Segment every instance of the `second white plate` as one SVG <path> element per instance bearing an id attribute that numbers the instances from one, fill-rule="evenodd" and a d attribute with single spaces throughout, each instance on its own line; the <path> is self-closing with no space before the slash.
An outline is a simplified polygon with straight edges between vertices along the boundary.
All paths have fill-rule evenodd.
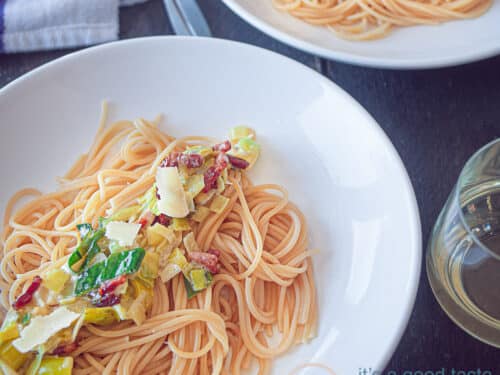
<path id="1" fill-rule="evenodd" d="M 500 54 L 500 1 L 495 0 L 491 9 L 484 15 L 476 19 L 450 22 L 439 25 L 407 27 L 394 30 L 388 37 L 379 40 L 360 42 L 343 40 L 327 29 L 310 25 L 274 9 L 271 0 L 223 0 L 233 11 L 255 27 L 281 41 L 304 51 L 327 58 L 358 65 L 387 68 L 414 69 L 429 68 L 456 65 L 474 61 Z"/>

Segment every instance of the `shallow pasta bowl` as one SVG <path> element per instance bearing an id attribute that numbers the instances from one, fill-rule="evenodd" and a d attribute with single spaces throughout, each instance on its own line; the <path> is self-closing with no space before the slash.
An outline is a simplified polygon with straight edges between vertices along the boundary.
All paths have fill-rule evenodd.
<path id="1" fill-rule="evenodd" d="M 9 196 L 21 187 L 36 186 L 48 191 L 55 188 L 54 177 L 62 175 L 91 142 L 98 126 L 100 104 L 103 99 L 111 99 L 110 119 L 165 116 L 163 128 L 173 136 L 208 135 L 222 140 L 230 126 L 244 123 L 256 129 L 263 152 L 251 175 L 256 183 L 278 183 L 288 189 L 291 198 L 304 212 L 308 221 L 311 246 L 322 251 L 314 257 L 315 273 L 319 302 L 319 324 L 317 337 L 307 344 L 298 346 L 276 360 L 273 366 L 272 374 L 285 374 L 306 361 L 325 364 L 340 374 L 355 374 L 360 367 L 383 368 L 394 350 L 406 326 L 414 301 L 420 272 L 421 246 L 420 225 L 415 197 L 405 169 L 389 140 L 365 110 L 337 86 L 308 68 L 272 52 L 242 44 L 222 40 L 175 37 L 156 37 L 108 44 L 72 54 L 41 67 L 15 81 L 0 91 L 0 168 L 3 178 L 0 200 L 2 212 Z M 310 369 L 304 372 L 311 375 L 316 370 Z"/>

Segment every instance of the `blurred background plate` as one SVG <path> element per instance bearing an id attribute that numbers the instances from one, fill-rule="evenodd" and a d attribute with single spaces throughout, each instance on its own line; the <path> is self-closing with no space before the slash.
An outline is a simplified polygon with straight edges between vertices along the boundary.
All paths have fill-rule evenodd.
<path id="1" fill-rule="evenodd" d="M 379 40 L 362 42 L 348 41 L 337 37 L 334 33 L 323 27 L 312 26 L 274 8 L 271 0 L 223 0 L 234 12 L 258 29 L 287 44 L 310 53 L 331 59 L 358 65 L 387 68 L 406 69 L 430 68 L 456 65 L 474 61 L 500 54 L 500 1 L 494 0 L 492 8 L 482 16 L 477 19 L 447 22 L 440 25 L 407 27 L 396 29 L 387 37 Z"/>

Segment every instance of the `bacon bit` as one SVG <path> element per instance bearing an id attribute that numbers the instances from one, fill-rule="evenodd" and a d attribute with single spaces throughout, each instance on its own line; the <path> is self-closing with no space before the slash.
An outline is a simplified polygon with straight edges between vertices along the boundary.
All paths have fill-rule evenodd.
<path id="1" fill-rule="evenodd" d="M 147 224 L 148 223 L 146 218 L 142 217 L 144 218 L 140 218 L 138 221 L 138 225 L 139 224 L 141 225 L 141 229 L 143 229 Z"/>
<path id="2" fill-rule="evenodd" d="M 208 168 L 204 175 L 204 182 L 205 186 L 202 192 L 206 193 L 212 189 L 217 189 L 217 180 L 221 173 L 228 165 L 229 159 L 225 153 L 220 153 L 217 157 L 215 161 L 215 165 Z"/>
<path id="3" fill-rule="evenodd" d="M 230 150 L 231 149 L 231 145 L 230 141 L 227 140 L 225 141 L 215 145 L 212 147 L 213 151 L 226 152 Z"/>
<path id="4" fill-rule="evenodd" d="M 30 303 L 32 299 L 34 294 L 39 288 L 41 284 L 42 280 L 40 276 L 35 276 L 32 282 L 28 288 L 23 294 L 19 296 L 13 304 L 13 308 L 17 310 L 25 306 Z"/>
<path id="5" fill-rule="evenodd" d="M 178 158 L 178 163 L 187 167 L 188 168 L 198 168 L 202 166 L 203 162 L 203 158 L 201 155 L 197 154 L 180 154 Z"/>
<path id="6" fill-rule="evenodd" d="M 219 259 L 215 254 L 207 252 L 189 252 L 189 256 L 191 260 L 201 265 L 213 274 L 217 274 L 220 270 Z"/>
<path id="7" fill-rule="evenodd" d="M 66 345 L 60 346 L 53 350 L 51 354 L 54 355 L 66 355 L 71 353 L 74 351 L 78 348 L 78 344 L 76 341 Z"/>
<path id="8" fill-rule="evenodd" d="M 224 153 L 220 153 L 217 157 L 215 161 L 215 166 L 218 172 L 220 173 L 228 166 L 229 162 L 228 156 Z"/>
<path id="9" fill-rule="evenodd" d="M 173 152 L 168 156 L 161 162 L 160 167 L 178 167 L 180 164 L 188 168 L 198 168 L 202 166 L 203 162 L 203 157 L 198 154 L 188 154 Z"/>
<path id="10" fill-rule="evenodd" d="M 155 215 L 149 211 L 148 211 L 138 220 L 138 224 L 142 225 L 141 226 L 141 229 L 145 228 L 144 227 L 153 223 L 155 219 Z"/>
<path id="11" fill-rule="evenodd" d="M 112 293 L 106 294 L 102 296 L 97 292 L 94 291 L 89 293 L 89 297 L 91 298 L 91 302 L 94 306 L 99 307 L 107 307 L 115 305 L 120 303 L 121 297 L 116 295 Z"/>
<path id="12" fill-rule="evenodd" d="M 220 173 L 216 168 L 217 167 L 211 166 L 213 167 L 208 168 L 204 175 L 204 183 L 205 185 L 203 191 L 205 193 L 213 189 L 217 188 L 217 178 L 219 177 Z"/>
<path id="13" fill-rule="evenodd" d="M 245 169 L 249 166 L 249 162 L 246 161 L 246 160 L 230 155 L 228 155 L 228 158 L 233 167 L 240 169 Z"/>
<path id="14" fill-rule="evenodd" d="M 92 304 L 97 307 L 107 307 L 115 305 L 120 303 L 121 297 L 114 294 L 107 294 L 101 298 L 92 301 Z"/>
<path id="15" fill-rule="evenodd" d="M 161 215 L 156 216 L 153 222 L 153 224 L 158 223 L 164 226 L 169 226 L 171 222 L 172 219 L 168 216 L 164 214 L 159 214 Z"/>
<path id="16" fill-rule="evenodd" d="M 122 275 L 116 278 L 105 282 L 99 287 L 98 292 L 100 296 L 106 296 L 104 295 L 109 294 L 113 293 L 116 288 L 126 282 L 126 275 Z"/>
<path id="17" fill-rule="evenodd" d="M 177 167 L 179 163 L 179 153 L 177 152 L 173 152 L 169 155 L 161 162 L 160 167 Z"/>
<path id="18" fill-rule="evenodd" d="M 93 291 L 89 293 L 89 296 L 93 305 L 97 307 L 106 307 L 115 305 L 120 303 L 121 297 L 113 293 L 118 287 L 126 282 L 126 275 L 122 275 L 116 278 L 105 282 L 101 285 L 97 291 Z"/>
<path id="19" fill-rule="evenodd" d="M 218 259 L 219 258 L 221 253 L 220 250 L 212 248 L 208 250 L 207 249 L 207 253 L 215 255 Z"/>

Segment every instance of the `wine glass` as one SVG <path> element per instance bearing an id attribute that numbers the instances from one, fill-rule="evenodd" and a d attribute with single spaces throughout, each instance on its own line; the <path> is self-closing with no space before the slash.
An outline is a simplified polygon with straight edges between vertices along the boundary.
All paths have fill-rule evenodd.
<path id="1" fill-rule="evenodd" d="M 493 346 L 500 347 L 500 138 L 478 150 L 465 164 L 456 184 L 438 218 L 432 233 L 426 259 L 428 277 L 435 296 L 445 311 L 456 324 L 475 337 Z"/>

